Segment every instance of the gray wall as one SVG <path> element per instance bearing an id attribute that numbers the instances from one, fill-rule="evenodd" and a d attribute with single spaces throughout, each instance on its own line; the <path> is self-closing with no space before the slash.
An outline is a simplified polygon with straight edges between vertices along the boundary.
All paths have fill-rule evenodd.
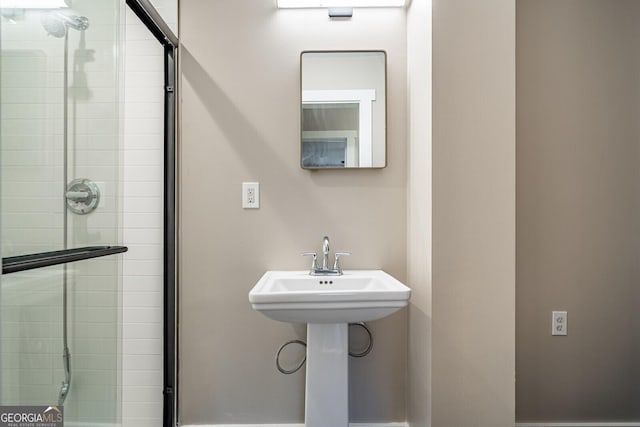
<path id="1" fill-rule="evenodd" d="M 515 268 L 515 0 L 433 0 L 433 221 L 432 426 L 437 427 L 466 426 L 508 427 L 514 424 Z"/>
<path id="2" fill-rule="evenodd" d="M 182 69 L 182 113 L 180 255 L 181 288 L 180 351 L 180 405 L 183 424 L 282 423 L 303 421 L 304 371 L 288 376 L 277 373 L 272 360 L 278 347 L 288 339 L 305 336 L 304 327 L 275 322 L 251 310 L 246 294 L 266 269 L 307 269 L 309 261 L 299 255 L 304 250 L 319 250 L 323 234 L 332 237 L 332 248 L 352 251 L 354 255 L 344 261 L 345 268 L 382 268 L 402 280 L 406 280 L 406 47 L 404 10 L 357 10 L 352 21 L 329 21 L 325 10 L 275 10 L 274 2 L 249 0 L 187 0 L 181 2 Z M 310 172 L 299 168 L 299 53 L 310 49 L 386 49 L 388 56 L 388 167 L 380 170 L 332 171 Z M 405 417 L 407 311 L 371 324 L 375 340 L 375 350 L 366 358 L 351 361 L 351 412 L 353 421 L 403 421 Z M 261 183 L 261 209 L 241 210 L 241 182 L 255 180 Z"/>
<path id="3" fill-rule="evenodd" d="M 517 234 L 517 417 L 519 421 L 548 420 L 640 420 L 640 414 L 640 300 L 640 119 L 640 2 L 633 0 L 519 0 L 517 18 L 518 78 L 517 155 Z M 568 337 L 554 337 L 550 335 L 551 310 L 568 310 Z"/>

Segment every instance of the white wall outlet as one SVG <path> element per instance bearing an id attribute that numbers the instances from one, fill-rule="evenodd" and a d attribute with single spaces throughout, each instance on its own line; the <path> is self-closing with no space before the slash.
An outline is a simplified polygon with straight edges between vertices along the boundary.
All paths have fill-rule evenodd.
<path id="1" fill-rule="evenodd" d="M 566 336 L 568 333 L 568 324 L 567 311 L 552 311 L 552 335 L 557 336 Z"/>
<path id="2" fill-rule="evenodd" d="M 244 182 L 242 185 L 242 207 L 245 209 L 255 209 L 259 208 L 260 200 L 259 187 L 259 183 L 255 182 Z"/>

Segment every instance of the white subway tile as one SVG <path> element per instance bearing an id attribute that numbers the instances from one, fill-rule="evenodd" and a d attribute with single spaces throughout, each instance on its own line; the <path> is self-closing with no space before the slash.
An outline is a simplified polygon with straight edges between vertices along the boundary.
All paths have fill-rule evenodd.
<path id="1" fill-rule="evenodd" d="M 124 238 L 124 244 L 162 244 L 163 240 L 162 229 L 129 229 L 131 230 L 126 230 Z"/>
<path id="2" fill-rule="evenodd" d="M 144 292 L 161 291 L 163 284 L 163 277 L 161 272 L 158 272 L 158 275 L 153 276 L 123 276 L 123 286 L 124 292 Z M 126 300 L 126 293 L 125 298 Z"/>
<path id="3" fill-rule="evenodd" d="M 122 426 L 125 427 L 157 427 L 162 425 L 162 420 L 158 414 L 159 413 L 154 413 L 152 419 L 151 417 L 139 418 L 123 417 L 123 421 Z"/>
<path id="4" fill-rule="evenodd" d="M 158 117 L 149 119 L 145 118 L 141 118 L 136 120 L 128 121 L 125 125 L 125 133 L 132 136 L 139 135 L 163 135 L 163 128 L 164 124 L 163 119 L 164 118 Z M 136 91 L 144 91 L 144 88 L 136 88 Z"/>
<path id="5" fill-rule="evenodd" d="M 137 354 L 158 355 L 162 355 L 162 343 L 160 339 L 123 339 L 123 350 L 124 354 Z"/>
<path id="6" fill-rule="evenodd" d="M 157 99 L 157 95 L 158 89 L 151 87 L 144 88 L 129 88 L 125 94 L 125 99 L 124 97 L 125 102 L 138 102 L 142 99 Z"/>
<path id="7" fill-rule="evenodd" d="M 126 53 L 127 57 L 131 56 L 146 55 L 158 51 L 159 47 L 157 40 L 150 39 L 148 40 L 133 40 L 127 41 L 127 48 Z"/>
<path id="8" fill-rule="evenodd" d="M 127 253 L 127 260 L 130 262 L 141 260 L 143 261 L 156 260 L 162 260 L 163 254 L 163 249 L 161 245 L 147 245 L 136 244 L 128 246 L 129 250 Z M 158 274 L 160 275 L 163 273 L 159 271 Z"/>
<path id="9" fill-rule="evenodd" d="M 136 370 L 134 371 L 128 371 L 128 375 L 124 380 L 123 385 L 134 385 L 143 384 L 151 386 L 162 386 L 162 377 L 159 377 L 157 371 L 143 370 Z"/>
<path id="10" fill-rule="evenodd" d="M 164 58 L 162 54 L 156 55 L 150 54 L 148 55 L 141 55 L 135 57 L 131 56 L 127 58 L 126 71 L 144 72 L 154 72 L 164 67 Z M 153 101 L 158 99 L 157 93 L 155 96 L 147 98 L 143 98 L 138 101 L 146 100 Z"/>
<path id="11" fill-rule="evenodd" d="M 164 139 L 163 134 L 159 133 L 155 133 L 151 134 L 141 134 L 133 135 L 125 134 L 124 139 L 125 150 L 146 149 L 163 149 L 164 145 Z"/>
<path id="12" fill-rule="evenodd" d="M 124 371 L 137 370 L 148 370 L 161 371 L 163 368 L 163 359 L 161 355 L 136 355 L 124 354 L 122 361 Z M 152 389 L 143 385 L 136 385 L 135 387 L 131 386 L 126 387 L 130 390 L 135 390 L 141 395 L 148 395 L 144 397 L 147 399 Z M 159 326 L 161 330 L 161 326 Z"/>
<path id="13" fill-rule="evenodd" d="M 164 73 L 162 68 L 151 71 L 136 71 L 130 70 L 126 73 L 125 80 L 125 87 L 154 87 L 160 94 L 164 94 Z"/>
<path id="14" fill-rule="evenodd" d="M 142 150 L 134 149 L 126 150 L 125 167 L 128 169 L 138 166 L 156 166 L 156 169 L 162 168 L 164 153 L 162 149 L 148 149 Z"/>
<path id="15" fill-rule="evenodd" d="M 163 300 L 163 296 L 161 292 L 127 292 L 125 296 L 125 302 L 124 307 L 129 308 L 140 308 L 142 307 L 146 308 L 161 307 Z"/>
<path id="16" fill-rule="evenodd" d="M 139 339 L 158 338 L 162 338 L 162 325 L 159 323 L 151 323 L 147 324 L 139 323 L 127 323 L 123 325 L 123 337 L 126 339 Z M 147 366 L 142 369 L 153 369 Z M 131 366 L 126 366 L 127 370 L 131 368 Z"/>
<path id="17" fill-rule="evenodd" d="M 163 218 L 162 214 L 158 213 L 125 213 L 123 220 L 123 226 L 126 228 L 153 228 L 157 229 L 163 227 Z"/>
<path id="18" fill-rule="evenodd" d="M 162 403 L 160 402 L 149 403 L 145 402 L 137 402 L 137 404 L 129 404 L 127 403 L 123 404 L 122 412 L 124 417 L 134 420 L 134 419 L 147 418 L 157 418 L 159 414 L 162 414 Z M 136 424 L 135 423 L 136 427 L 140 426 L 140 424 Z M 162 424 L 158 424 L 154 427 L 157 427 Z"/>
<path id="19" fill-rule="evenodd" d="M 124 204 L 124 208 L 125 214 L 132 213 L 154 213 L 158 214 L 163 212 L 163 206 L 162 204 L 163 198 L 159 197 L 141 197 L 137 198 L 133 197 L 125 197 Z M 158 182 L 158 185 L 161 189 L 161 186 Z M 125 190 L 125 196 L 126 194 L 126 188 Z"/>
<path id="20" fill-rule="evenodd" d="M 128 118 L 135 119 L 142 119 L 140 118 L 163 120 L 164 112 L 163 96 L 158 96 L 154 103 L 153 100 L 140 100 L 136 102 L 131 101 L 126 103 L 125 110 L 125 114 Z M 33 104 L 25 104 L 29 106 Z"/>
<path id="21" fill-rule="evenodd" d="M 123 323 L 147 323 L 162 322 L 162 308 L 123 308 Z"/>
<path id="22" fill-rule="evenodd" d="M 127 184 L 125 189 L 127 197 L 163 197 L 163 187 L 158 185 L 156 182 L 131 182 Z"/>
<path id="23" fill-rule="evenodd" d="M 140 260 L 132 261 L 125 260 L 123 263 L 123 274 L 129 276 L 157 276 L 161 270 L 162 272 L 163 266 L 162 261 L 144 261 Z"/>

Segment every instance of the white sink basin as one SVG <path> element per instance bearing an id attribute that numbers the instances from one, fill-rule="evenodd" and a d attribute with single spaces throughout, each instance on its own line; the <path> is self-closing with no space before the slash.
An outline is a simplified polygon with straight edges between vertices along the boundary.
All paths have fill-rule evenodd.
<path id="1" fill-rule="evenodd" d="M 253 308 L 268 317 L 279 321 L 297 323 L 347 323 L 376 320 L 387 316 L 406 306 L 411 292 L 409 288 L 382 270 L 346 270 L 342 276 L 311 276 L 308 271 L 267 271 L 248 294 Z"/>

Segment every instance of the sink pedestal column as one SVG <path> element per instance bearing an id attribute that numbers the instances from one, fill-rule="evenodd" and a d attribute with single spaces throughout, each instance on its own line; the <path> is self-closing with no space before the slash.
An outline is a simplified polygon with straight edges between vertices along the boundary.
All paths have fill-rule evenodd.
<path id="1" fill-rule="evenodd" d="M 307 352 L 305 414 L 305 427 L 348 427 L 349 420 L 348 389 L 348 323 L 339 324 L 307 324 Z"/>

